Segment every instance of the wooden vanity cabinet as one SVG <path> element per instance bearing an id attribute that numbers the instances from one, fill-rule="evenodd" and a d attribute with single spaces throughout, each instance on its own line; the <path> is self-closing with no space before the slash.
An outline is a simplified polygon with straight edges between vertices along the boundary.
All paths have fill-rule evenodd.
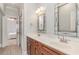
<path id="1" fill-rule="evenodd" d="M 27 37 L 27 53 L 30 55 L 63 55 L 65 54 L 57 50 L 46 45 L 33 39 L 29 37 Z"/>
<path id="2" fill-rule="evenodd" d="M 35 55 L 36 54 L 35 50 L 36 52 L 36 44 L 35 43 L 37 42 L 32 39 L 28 38 L 27 41 L 27 53 L 30 55 Z"/>

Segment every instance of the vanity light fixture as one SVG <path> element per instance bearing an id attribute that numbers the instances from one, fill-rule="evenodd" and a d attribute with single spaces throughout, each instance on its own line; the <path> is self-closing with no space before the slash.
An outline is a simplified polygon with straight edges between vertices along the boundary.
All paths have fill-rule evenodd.
<path id="1" fill-rule="evenodd" d="M 45 14 L 45 8 L 43 7 L 39 7 L 36 11 L 36 13 L 38 16 L 44 14 Z"/>

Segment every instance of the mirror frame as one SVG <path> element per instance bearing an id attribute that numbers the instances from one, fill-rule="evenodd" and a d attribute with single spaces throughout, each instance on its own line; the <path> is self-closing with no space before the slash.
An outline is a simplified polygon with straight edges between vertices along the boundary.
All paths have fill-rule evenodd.
<path id="1" fill-rule="evenodd" d="M 43 15 L 40 15 L 36 18 L 38 18 L 37 23 L 37 31 L 40 33 L 45 33 L 46 29 L 45 31 L 45 14 L 41 14 Z M 42 25 L 40 24 L 39 23 L 39 17 L 43 16 L 41 17 L 43 17 L 42 21 L 43 19 L 43 29 L 41 30 L 39 29 L 39 25 Z"/>
<path id="2" fill-rule="evenodd" d="M 71 32 L 62 32 L 64 31 L 60 32 L 58 30 L 58 20 L 59 22 L 58 18 L 59 14 L 58 16 L 58 7 L 68 4 L 70 3 L 59 3 L 57 4 L 56 4 L 55 8 L 54 11 L 55 9 L 54 13 L 55 17 L 54 24 L 54 30 L 55 34 L 60 35 L 64 35 L 68 36 L 77 37 L 78 33 L 78 25 L 77 27 L 78 23 L 78 16 L 77 18 L 78 14 L 78 5 L 75 3 L 74 2 L 76 9 L 76 31 L 74 32 L 69 31 Z"/>

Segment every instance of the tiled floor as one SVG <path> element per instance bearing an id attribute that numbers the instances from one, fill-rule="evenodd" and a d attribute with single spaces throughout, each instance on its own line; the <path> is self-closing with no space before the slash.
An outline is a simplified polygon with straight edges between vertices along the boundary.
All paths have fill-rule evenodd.
<path id="1" fill-rule="evenodd" d="M 17 40 L 15 39 L 8 39 L 7 43 L 8 41 L 8 45 L 17 45 Z"/>
<path id="2" fill-rule="evenodd" d="M 21 49 L 16 45 L 10 45 L 12 46 L 8 46 L 4 48 L 0 48 L 0 55 L 21 55 Z"/>
<path id="3" fill-rule="evenodd" d="M 11 40 L 9 41 L 10 45 L 6 47 L 3 48 L 0 48 L 0 55 L 21 55 L 21 48 L 17 46 L 17 44 L 15 42 L 16 42 L 15 39 L 14 40 Z M 13 43 L 12 42 L 13 42 Z M 11 43 L 12 43 L 12 44 Z"/>

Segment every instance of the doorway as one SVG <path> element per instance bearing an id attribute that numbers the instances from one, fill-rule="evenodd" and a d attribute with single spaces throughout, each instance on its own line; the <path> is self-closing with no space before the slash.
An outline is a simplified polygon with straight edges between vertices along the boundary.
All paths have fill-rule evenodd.
<path id="1" fill-rule="evenodd" d="M 23 54 L 21 52 L 22 51 L 21 40 L 22 38 L 21 38 L 22 37 L 22 34 L 21 33 L 22 31 L 21 31 L 22 27 L 20 26 L 21 25 L 21 21 L 20 20 L 23 20 L 21 18 L 22 15 L 21 15 L 21 10 L 20 9 L 21 9 L 21 6 L 22 4 L 19 4 L 19 3 L 4 3 L 4 6 L 5 6 L 5 20 L 4 21 L 7 20 L 7 22 L 6 22 L 6 29 L 5 30 L 7 31 L 7 38 L 3 40 L 2 38 L 3 42 L 5 43 L 3 45 L 5 44 L 5 46 L 1 48 L 0 48 L 0 53 L 2 55 L 6 54 L 6 55 L 19 55 L 19 54 Z M 21 15 L 21 16 L 20 15 Z M 5 23 L 4 24 L 5 24 Z M 5 37 L 5 36 L 4 37 Z"/>

